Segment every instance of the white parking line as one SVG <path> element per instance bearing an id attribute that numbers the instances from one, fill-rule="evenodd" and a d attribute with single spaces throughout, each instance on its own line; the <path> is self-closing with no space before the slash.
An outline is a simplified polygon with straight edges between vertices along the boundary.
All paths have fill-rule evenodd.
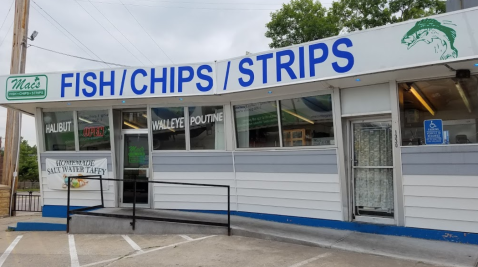
<path id="1" fill-rule="evenodd" d="M 92 266 L 96 265 L 110 262 L 126 258 L 130 258 L 156 251 L 161 250 L 168 248 L 174 247 L 179 245 L 188 243 L 205 239 L 216 236 L 214 235 L 210 235 L 212 236 L 208 236 L 190 240 L 177 243 L 169 245 L 148 250 L 143 253 L 137 253 L 124 257 L 119 257 L 111 259 L 101 261 L 88 264 L 82 266 L 80 267 L 85 267 Z"/>
<path id="2" fill-rule="evenodd" d="M 143 252 L 143 251 L 140 246 L 135 243 L 130 237 L 126 235 L 122 235 L 122 236 L 125 240 L 134 250 L 138 251 Z"/>
<path id="3" fill-rule="evenodd" d="M 194 239 L 186 235 L 178 235 L 181 237 L 186 240 L 192 240 Z"/>
<path id="4" fill-rule="evenodd" d="M 75 244 L 74 236 L 69 234 L 68 236 L 69 242 L 69 247 L 71 262 L 71 267 L 78 267 L 80 266 L 77 252 Z"/>
<path id="5" fill-rule="evenodd" d="M 303 266 L 309 263 L 319 259 L 322 258 L 324 258 L 330 256 L 330 253 L 325 253 L 320 255 L 319 255 L 315 257 L 309 259 L 298 263 L 290 266 L 291 267 L 298 267 Z"/>
<path id="6" fill-rule="evenodd" d="M 21 239 L 23 235 L 18 235 L 20 236 L 17 236 L 7 249 L 5 251 L 0 258 L 0 267 L 2 266 L 9 255 L 20 240 Z"/>

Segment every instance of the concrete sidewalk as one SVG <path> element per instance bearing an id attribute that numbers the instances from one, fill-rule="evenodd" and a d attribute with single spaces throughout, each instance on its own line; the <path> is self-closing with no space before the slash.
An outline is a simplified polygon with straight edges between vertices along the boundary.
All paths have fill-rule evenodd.
<path id="1" fill-rule="evenodd" d="M 231 216 L 232 235 L 242 236 L 297 244 L 311 246 L 335 249 L 377 255 L 426 263 L 435 265 L 450 266 L 461 266 L 474 267 L 478 266 L 478 246 L 440 241 L 434 241 L 404 237 L 369 234 L 343 230 L 304 226 L 266 221 L 237 216 Z M 122 231 L 121 227 L 112 227 L 111 223 L 105 223 L 105 220 L 115 220 L 125 227 L 125 231 L 131 232 L 128 219 L 110 218 L 93 216 L 75 215 L 76 219 L 80 219 L 77 223 L 83 225 L 82 234 L 87 229 L 94 228 L 96 234 L 118 234 L 118 231 Z M 160 217 L 203 221 L 226 222 L 228 217 L 224 215 L 190 212 L 164 211 L 146 209 L 137 211 L 137 216 L 156 216 Z M 167 224 L 167 228 L 176 225 L 172 223 L 145 221 L 138 220 L 138 227 L 152 227 L 151 223 L 155 223 L 155 231 L 157 235 L 158 229 Z M 103 212 L 113 214 L 131 214 L 131 209 L 112 208 L 110 209 L 100 209 L 93 212 Z M 204 226 L 184 224 L 177 228 L 187 229 L 190 233 L 197 230 L 197 234 L 203 234 Z M 33 220 L 38 221 L 52 222 L 51 218 L 40 218 Z M 147 229 L 137 229 L 135 232 L 144 234 Z M 66 223 L 66 219 L 57 219 L 57 223 L 61 220 Z M 222 229 L 225 235 L 228 230 Z"/>

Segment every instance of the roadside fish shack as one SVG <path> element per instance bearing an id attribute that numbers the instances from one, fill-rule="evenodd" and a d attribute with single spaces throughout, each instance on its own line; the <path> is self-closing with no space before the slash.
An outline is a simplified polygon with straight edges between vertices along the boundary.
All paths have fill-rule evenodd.
<path id="1" fill-rule="evenodd" d="M 0 77 L 5 94 L 0 95 L 0 105 L 18 110 L 35 117 L 40 171 L 41 199 L 44 216 L 66 216 L 67 177 L 95 174 L 107 178 L 222 184 L 231 186 L 231 208 L 235 214 L 269 220 L 342 229 L 352 229 L 389 234 L 400 233 L 411 236 L 434 235 L 443 239 L 449 232 L 455 241 L 478 242 L 478 75 L 478 8 L 464 10 L 351 33 L 325 39 L 229 59 L 201 63 L 16 75 Z M 137 186 L 137 205 L 143 208 L 204 211 L 224 211 L 226 207 L 223 190 L 155 184 Z M 98 205 L 99 183 L 79 178 L 71 181 L 71 205 L 78 207 Z M 103 184 L 105 207 L 130 207 L 134 191 L 132 183 L 107 181 Z"/>

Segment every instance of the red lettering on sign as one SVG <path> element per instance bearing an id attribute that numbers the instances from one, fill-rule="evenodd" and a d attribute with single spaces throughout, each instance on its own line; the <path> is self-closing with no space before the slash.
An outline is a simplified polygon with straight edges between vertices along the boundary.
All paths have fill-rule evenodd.
<path id="1" fill-rule="evenodd" d="M 97 127 L 85 127 L 83 130 L 83 136 L 86 137 L 103 137 L 105 133 L 105 131 L 104 126 L 99 126 Z"/>

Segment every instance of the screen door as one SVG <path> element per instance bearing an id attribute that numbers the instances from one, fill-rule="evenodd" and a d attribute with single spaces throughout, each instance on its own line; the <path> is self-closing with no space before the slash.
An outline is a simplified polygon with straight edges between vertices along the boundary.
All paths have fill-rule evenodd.
<path id="1" fill-rule="evenodd" d="M 392 140 L 392 126 L 391 121 L 371 121 L 369 122 L 362 122 L 352 123 L 352 137 L 353 141 L 352 164 L 354 212 L 356 216 L 363 215 L 393 217 L 394 213 L 393 167 Z"/>

